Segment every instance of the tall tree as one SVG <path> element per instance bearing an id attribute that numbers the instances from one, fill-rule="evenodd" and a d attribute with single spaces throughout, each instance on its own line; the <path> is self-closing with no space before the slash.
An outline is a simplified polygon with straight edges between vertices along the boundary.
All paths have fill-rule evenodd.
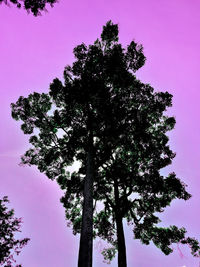
<path id="1" fill-rule="evenodd" d="M 75 159 L 79 160 L 82 164 L 83 176 L 77 177 L 78 185 L 84 189 L 82 193 L 84 197 L 83 206 L 82 226 L 80 242 L 79 261 L 79 266 L 92 266 L 92 243 L 93 187 L 93 183 L 97 169 L 95 165 L 95 154 L 98 150 L 98 142 L 94 141 L 102 137 L 106 148 L 102 155 L 101 164 L 107 160 L 119 141 L 118 135 L 126 134 L 126 129 L 121 125 L 117 127 L 115 132 L 111 132 L 111 122 L 113 125 L 119 121 L 125 118 L 121 115 L 112 119 L 107 118 L 113 104 L 112 98 L 116 93 L 112 88 L 113 83 L 122 88 L 132 83 L 133 79 L 131 73 L 127 70 L 135 70 L 144 64 L 144 57 L 141 47 L 137 47 L 134 41 L 128 46 L 125 59 L 121 45 L 117 44 L 118 38 L 118 26 L 112 24 L 110 20 L 103 28 L 101 36 L 101 41 L 97 39 L 94 44 L 88 47 L 84 44 L 79 45 L 74 50 L 74 54 L 76 59 L 72 67 L 66 66 L 64 73 L 64 85 L 56 78 L 51 85 L 49 94 L 44 94 L 33 93 L 26 98 L 20 97 L 16 104 L 11 104 L 12 108 L 12 115 L 14 119 L 23 121 L 21 128 L 25 134 L 32 134 L 30 141 L 34 148 L 29 149 L 22 158 L 22 162 L 35 165 L 51 179 L 57 178 L 60 179 L 65 175 L 66 166 L 72 164 Z M 52 107 L 55 110 L 52 115 L 48 114 Z M 33 129 L 38 129 L 39 133 L 34 135 Z"/>
<path id="2" fill-rule="evenodd" d="M 0 265 L 3 266 L 7 267 L 12 266 L 12 263 L 17 261 L 14 258 L 14 254 L 20 255 L 18 254 L 20 253 L 22 248 L 27 244 L 30 239 L 29 238 L 25 238 L 20 240 L 15 238 L 15 233 L 17 232 L 21 232 L 20 227 L 21 227 L 22 219 L 20 218 L 15 218 L 14 215 L 14 211 L 12 208 L 10 211 L 6 205 L 9 202 L 8 197 L 4 197 L 4 198 L 0 200 Z M 22 265 L 16 265 L 19 267 Z"/>
<path id="3" fill-rule="evenodd" d="M 0 0 L 0 5 L 3 1 L 6 5 L 9 5 L 11 3 L 17 6 L 17 8 L 22 8 L 22 7 L 28 11 L 28 12 L 32 12 L 34 16 L 36 16 L 41 15 L 41 11 L 46 11 L 46 5 L 48 4 L 52 7 L 54 6 L 52 5 L 58 1 L 56 0 Z"/>
<path id="4" fill-rule="evenodd" d="M 32 134 L 29 140 L 33 147 L 26 152 L 22 159 L 23 164 L 35 165 L 51 179 L 56 178 L 62 189 L 66 189 L 66 195 L 62 200 L 66 209 L 66 215 L 73 224 L 74 232 L 78 231 L 81 233 L 78 267 L 92 267 L 92 256 L 93 226 L 93 211 L 97 208 L 93 203 L 93 198 L 97 201 L 107 199 L 110 192 L 111 199 L 116 207 L 121 206 L 123 193 L 125 194 L 123 199 L 127 200 L 131 189 L 134 192 L 141 189 L 144 183 L 148 183 L 150 178 L 155 184 L 159 180 L 158 170 L 173 158 L 173 154 L 166 146 L 166 137 L 160 129 L 165 130 L 159 124 L 160 120 L 164 119 L 167 131 L 174 123 L 174 118 L 164 118 L 162 114 L 166 107 L 171 105 L 171 96 L 167 93 L 154 93 L 149 85 L 145 85 L 138 81 L 133 73 L 145 63 L 142 46 L 137 45 L 133 40 L 125 50 L 118 42 L 118 26 L 109 21 L 103 28 L 101 40 L 97 39 L 93 45 L 82 44 L 74 48 L 75 61 L 72 66 L 66 66 L 64 73 L 64 85 L 58 78 L 54 79 L 51 85 L 49 94 L 43 94 L 34 93 L 25 98 L 21 96 L 15 104 L 11 104 L 13 119 L 24 121 L 21 127 L 25 134 Z M 130 163 L 125 170 L 125 174 L 129 169 L 136 173 L 128 179 L 123 175 L 113 178 L 116 172 L 116 164 L 113 160 L 113 154 Z M 116 219 L 118 232 L 118 246 L 124 247 L 122 218 L 127 214 L 127 210 L 125 214 L 116 208 L 111 215 Z M 78 172 L 68 173 L 65 169 L 76 160 L 80 161 L 81 166 Z M 125 157 L 126 151 L 131 154 L 135 161 L 132 162 Z M 120 261 L 124 264 L 125 249 Z M 141 179 L 140 170 L 147 172 Z M 130 187 L 127 193 L 124 187 Z M 140 206 L 136 200 L 134 206 Z M 155 165 L 150 165 L 153 159 Z M 115 168 L 112 170 L 112 163 Z M 109 171 L 113 175 L 108 175 Z"/>
<path id="5" fill-rule="evenodd" d="M 123 267 L 127 266 L 126 259 L 126 250 L 123 226 L 123 218 L 127 218 L 128 224 L 134 225 L 133 230 L 135 238 L 140 239 L 142 243 L 147 244 L 151 241 L 167 255 L 172 252 L 170 245 L 179 242 L 190 245 L 193 256 L 198 256 L 200 252 L 198 240 L 185 236 L 186 231 L 184 227 L 179 229 L 175 226 L 164 228 L 156 226 L 161 220 L 154 213 L 163 212 L 165 207 L 170 205 L 171 201 L 177 198 L 187 200 L 192 196 L 185 189 L 185 185 L 176 177 L 175 173 L 171 173 L 165 178 L 160 174 L 159 170 L 170 164 L 175 155 L 170 149 L 168 145 L 168 139 L 166 132 L 173 129 L 175 124 L 175 118 L 164 115 L 166 108 L 171 106 L 172 95 L 165 93 L 155 93 L 153 88 L 138 81 L 135 81 L 132 91 L 132 97 L 126 98 L 126 109 L 129 116 L 125 125 L 123 121 L 120 121 L 126 129 L 128 134 L 122 136 L 119 145 L 108 158 L 108 160 L 99 166 L 105 150 L 105 146 L 100 141 L 104 139 L 99 137 L 99 142 L 98 146 L 99 150 L 96 154 L 96 160 L 95 165 L 98 170 L 95 176 L 94 191 L 94 195 L 95 202 L 104 201 L 103 209 L 99 212 L 95 211 L 94 216 L 94 237 L 98 236 L 106 240 L 113 245 L 112 247 L 103 251 L 104 258 L 110 260 L 115 256 L 116 251 L 118 251 L 118 266 Z M 80 197 L 73 197 L 66 191 L 65 196 L 61 199 L 66 209 L 66 218 L 72 223 L 74 234 L 79 233 L 81 223 L 79 211 L 79 207 L 82 200 Z M 125 102 L 124 96 L 126 95 L 123 90 L 116 95 L 113 101 L 116 105 L 111 107 L 116 109 L 112 114 L 122 113 L 118 101 Z M 61 185 L 65 188 L 67 181 L 61 180 Z M 81 175 L 81 168 L 78 173 Z M 117 128 L 112 128 L 113 132 Z"/>

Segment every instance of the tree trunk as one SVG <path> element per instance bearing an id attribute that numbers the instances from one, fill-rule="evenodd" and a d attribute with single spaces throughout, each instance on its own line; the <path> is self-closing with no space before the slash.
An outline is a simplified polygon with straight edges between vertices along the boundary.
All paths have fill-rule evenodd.
<path id="1" fill-rule="evenodd" d="M 93 238 L 93 187 L 94 165 L 93 144 L 93 138 L 91 134 L 90 135 L 88 145 L 86 175 L 84 183 L 84 193 L 83 191 L 84 198 L 82 216 L 82 221 L 81 232 L 80 243 L 79 252 L 78 267 L 92 267 L 92 260 Z"/>
<path id="2" fill-rule="evenodd" d="M 117 215 L 116 216 L 117 233 L 118 250 L 118 267 L 127 267 L 126 253 L 126 249 L 124 233 L 123 226 L 122 217 Z"/>
<path id="3" fill-rule="evenodd" d="M 120 204 L 119 197 L 119 193 L 117 181 L 116 179 L 114 182 L 114 190 L 116 207 L 115 208 L 116 223 L 117 229 L 117 237 L 118 255 L 118 267 L 127 267 L 126 253 L 126 249 L 124 233 L 123 226 L 123 219 L 122 217 Z"/>

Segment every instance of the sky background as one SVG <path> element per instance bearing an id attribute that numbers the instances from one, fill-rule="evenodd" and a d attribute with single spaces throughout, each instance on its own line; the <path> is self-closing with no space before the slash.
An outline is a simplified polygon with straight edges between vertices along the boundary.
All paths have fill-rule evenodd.
<path id="1" fill-rule="evenodd" d="M 22 251 L 21 255 L 15 258 L 25 267 L 72 267 L 77 265 L 79 242 L 79 235 L 73 236 L 71 229 L 66 226 L 64 210 L 59 200 L 63 194 L 56 183 L 49 180 L 34 167 L 19 167 L 20 157 L 29 147 L 28 138 L 20 129 L 20 124 L 11 118 L 10 102 L 16 102 L 20 95 L 27 97 L 32 92 L 48 92 L 49 85 L 55 77 L 62 79 L 64 67 L 73 62 L 73 48 L 77 45 L 82 43 L 91 44 L 100 36 L 103 26 L 109 20 L 119 24 L 119 41 L 125 46 L 133 40 L 143 45 L 145 55 L 147 59 L 144 67 L 135 74 L 138 78 L 154 87 L 156 91 L 167 91 L 173 95 L 173 107 L 169 109 L 168 114 L 175 116 L 177 122 L 175 128 L 169 135 L 171 148 L 177 155 L 172 165 L 162 172 L 167 175 L 170 171 L 174 171 L 180 179 L 188 185 L 187 190 L 193 195 L 189 201 L 175 200 L 160 216 L 163 226 L 176 225 L 180 227 L 187 227 L 188 235 L 200 239 L 199 231 L 200 221 L 200 196 L 199 192 L 200 182 L 200 107 L 199 103 L 200 77 L 200 18 L 199 14 L 200 6 L 199 0 L 66 0 L 61 0 L 52 9 L 48 7 L 48 13 L 43 12 L 42 16 L 37 18 L 23 10 L 18 10 L 14 5 L 10 8 L 2 4 L 0 8 L 0 135 L 0 167 L 1 171 L 0 188 L 0 197 L 8 195 L 17 217 L 23 217 L 22 237 L 30 237 L 31 241 Z M 199 267 L 200 260 L 192 257 L 189 247 L 179 246 L 173 245 L 175 251 L 167 257 L 152 244 L 148 246 L 141 244 L 139 240 L 134 240 L 132 230 L 125 225 L 125 233 L 127 248 L 128 267 Z M 101 247 L 94 241 L 94 248 L 93 267 L 106 266 L 99 251 Z M 117 263 L 116 258 L 109 266 L 116 267 Z"/>

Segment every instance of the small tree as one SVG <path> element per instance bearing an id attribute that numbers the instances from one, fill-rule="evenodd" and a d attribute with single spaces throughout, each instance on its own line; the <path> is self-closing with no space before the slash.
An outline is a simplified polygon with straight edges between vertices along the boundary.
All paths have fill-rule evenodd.
<path id="1" fill-rule="evenodd" d="M 20 254 L 22 248 L 27 244 L 30 239 L 29 238 L 25 238 L 20 240 L 15 238 L 15 236 L 14 236 L 16 232 L 21 232 L 20 228 L 21 228 L 22 219 L 20 218 L 15 218 L 14 215 L 14 209 L 8 210 L 8 209 L 5 204 L 9 202 L 8 197 L 4 197 L 0 202 L 0 264 L 1 266 L 10 267 L 14 265 L 11 265 L 17 261 L 14 258 L 14 254 L 19 255 L 19 252 Z M 19 267 L 22 265 L 16 265 Z"/>
<path id="2" fill-rule="evenodd" d="M 45 8 L 47 4 L 50 4 L 51 7 L 53 7 L 53 4 L 57 2 L 57 0 L 0 0 L 0 5 L 3 1 L 6 5 L 10 5 L 8 4 L 11 3 L 17 6 L 17 8 L 22 8 L 22 7 L 28 11 L 29 12 L 31 11 L 35 17 L 36 16 L 41 15 L 41 11 L 45 10 L 46 12 L 46 8 Z"/>

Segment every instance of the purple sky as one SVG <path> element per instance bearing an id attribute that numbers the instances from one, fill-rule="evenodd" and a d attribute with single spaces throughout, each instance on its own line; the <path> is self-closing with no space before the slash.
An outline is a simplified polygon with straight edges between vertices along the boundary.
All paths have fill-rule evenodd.
<path id="1" fill-rule="evenodd" d="M 17 216 L 23 218 L 22 236 L 31 238 L 30 242 L 23 250 L 17 261 L 25 267 L 72 267 L 77 265 L 79 242 L 79 236 L 73 236 L 71 229 L 66 227 L 64 210 L 59 201 L 62 194 L 57 184 L 49 180 L 34 167 L 19 167 L 20 157 L 29 147 L 28 138 L 20 129 L 19 124 L 12 119 L 10 113 L 10 103 L 15 102 L 20 95 L 27 96 L 34 91 L 41 92 L 47 92 L 50 83 L 54 77 L 62 78 L 64 67 L 73 61 L 73 48 L 83 42 L 90 45 L 100 36 L 103 26 L 110 19 L 115 23 L 119 23 L 119 34 L 121 43 L 127 45 L 132 39 L 144 45 L 144 52 L 147 59 L 145 66 L 136 74 L 143 82 L 150 83 L 156 90 L 167 91 L 174 95 L 173 100 L 173 105 L 168 114 L 172 114 L 176 117 L 177 123 L 175 129 L 169 134 L 171 147 L 177 154 L 172 165 L 162 172 L 167 175 L 169 171 L 175 171 L 178 177 L 188 185 L 188 191 L 194 196 L 186 202 L 182 200 L 175 200 L 160 217 L 163 221 L 161 225 L 175 225 L 188 228 L 188 235 L 200 238 L 199 233 L 200 220 L 199 216 L 200 198 L 199 190 L 200 182 L 200 127 L 199 118 L 200 110 L 199 99 L 200 81 L 199 77 L 200 67 L 200 18 L 199 14 L 200 6 L 199 0 L 74 0 L 61 0 L 58 4 L 40 17 L 35 18 L 31 14 L 27 15 L 26 11 L 7 7 L 3 4 L 0 8 L 0 125 L 1 132 L 0 145 L 0 166 L 1 170 L 0 191 L 0 197 L 8 195 Z M 175 244 L 174 251 L 170 256 L 166 256 L 152 244 L 148 246 L 140 244 L 139 240 L 133 240 L 133 235 L 130 229 L 125 226 L 127 249 L 128 267 L 198 267 L 200 260 L 192 257 L 188 248 L 180 246 L 181 252 Z M 94 249 L 93 267 L 107 266 L 103 261 L 98 249 Z M 118 266 L 115 259 L 110 266 Z"/>

